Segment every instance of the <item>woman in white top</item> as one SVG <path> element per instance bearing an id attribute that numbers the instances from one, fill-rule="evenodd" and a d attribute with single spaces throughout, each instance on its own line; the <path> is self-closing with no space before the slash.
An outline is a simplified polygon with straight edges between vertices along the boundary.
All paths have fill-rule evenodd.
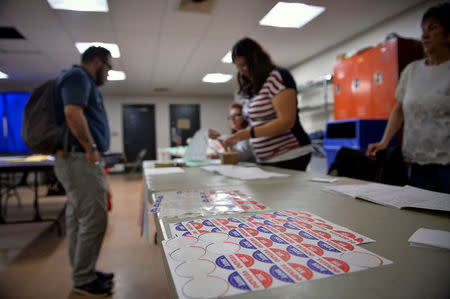
<path id="1" fill-rule="evenodd" d="M 450 3 L 444 3 L 427 10 L 422 19 L 422 44 L 426 55 L 425 59 L 412 62 L 402 72 L 396 92 L 397 102 L 392 111 L 382 139 L 379 143 L 369 144 L 368 151 L 369 158 L 375 156 L 377 152 L 386 148 L 392 138 L 404 123 L 402 151 L 406 161 L 411 163 L 410 174 L 410 184 L 417 187 L 440 192 L 450 193 L 450 24 Z"/>
<path id="2" fill-rule="evenodd" d="M 233 134 L 248 127 L 248 123 L 243 114 L 243 105 L 237 102 L 233 102 L 230 106 L 230 110 L 228 118 L 230 122 L 230 128 L 231 134 Z M 255 157 L 252 150 L 251 146 L 248 140 L 243 140 L 236 143 L 231 149 L 238 153 L 238 160 L 242 162 L 255 162 Z M 209 138 L 215 140 L 219 138 L 221 134 L 215 130 L 211 129 L 209 131 Z M 221 136 L 224 137 L 229 137 L 227 136 Z"/>

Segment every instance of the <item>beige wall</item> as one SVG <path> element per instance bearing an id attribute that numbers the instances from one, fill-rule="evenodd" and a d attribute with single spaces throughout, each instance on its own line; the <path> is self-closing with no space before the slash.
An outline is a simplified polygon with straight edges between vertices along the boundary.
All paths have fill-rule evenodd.
<path id="1" fill-rule="evenodd" d="M 302 85 L 309 81 L 316 80 L 325 75 L 333 73 L 333 67 L 336 60 L 336 56 L 342 53 L 357 51 L 360 49 L 371 46 L 375 46 L 383 41 L 388 34 L 394 32 L 403 37 L 420 39 L 421 33 L 420 23 L 423 13 L 430 7 L 439 3 L 441 1 L 427 1 L 426 3 L 416 7 L 377 26 L 372 29 L 362 33 L 357 36 L 334 47 L 310 59 L 291 69 L 291 71 L 298 85 Z M 327 116 L 322 109 L 320 110 L 310 111 L 301 113 L 300 117 L 305 130 L 309 133 L 319 130 L 324 130 L 326 122 L 333 119 L 333 110 L 331 109 Z M 306 106 L 318 105 L 323 103 L 323 92 L 321 88 L 317 88 L 299 97 L 299 107 Z M 332 87 L 328 89 L 328 101 L 333 103 L 333 90 Z"/>
<path id="2" fill-rule="evenodd" d="M 170 146 L 169 109 L 169 104 L 200 104 L 200 123 L 202 128 L 214 128 L 224 133 L 228 133 L 229 128 L 227 118 L 229 104 L 233 101 L 232 96 L 228 97 L 188 97 L 184 98 L 176 97 L 133 97 L 107 96 L 104 98 L 105 108 L 107 111 L 109 124 L 111 131 L 111 142 L 110 151 L 116 151 L 123 152 L 122 117 L 122 104 L 151 104 L 155 106 L 156 142 L 156 148 L 161 148 Z"/>

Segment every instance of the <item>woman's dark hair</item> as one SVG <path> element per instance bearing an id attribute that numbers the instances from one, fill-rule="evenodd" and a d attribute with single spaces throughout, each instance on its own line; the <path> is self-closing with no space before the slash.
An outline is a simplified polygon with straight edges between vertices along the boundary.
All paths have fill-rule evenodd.
<path id="1" fill-rule="evenodd" d="M 81 63 L 86 63 L 91 62 L 93 61 L 95 57 L 97 57 L 103 61 L 106 61 L 109 56 L 111 56 L 111 54 L 109 50 L 105 48 L 98 46 L 92 46 L 83 52 L 83 53 L 81 57 Z"/>
<path id="2" fill-rule="evenodd" d="M 270 57 L 260 45 L 255 41 L 249 38 L 243 38 L 234 45 L 232 49 L 232 60 L 234 61 L 236 57 L 244 57 L 250 74 L 252 78 L 248 78 L 240 73 L 238 75 L 239 93 L 246 97 L 251 97 L 257 93 L 261 88 L 266 79 L 269 74 L 275 67 Z"/>
<path id="3" fill-rule="evenodd" d="M 450 33 L 450 3 L 446 2 L 448 3 L 443 3 L 432 7 L 427 10 L 424 14 L 422 18 L 422 23 L 427 19 L 428 19 L 432 18 L 437 20 L 444 28 L 447 34 Z"/>
<path id="4" fill-rule="evenodd" d="M 237 102 L 233 102 L 230 106 L 230 110 L 232 109 L 236 109 L 240 110 L 241 115 L 243 112 L 243 105 L 241 103 Z M 248 125 L 248 121 L 242 116 L 244 120 L 242 124 L 243 128 L 242 129 L 248 128 L 247 127 Z M 233 134 L 237 132 L 237 130 L 231 129 L 230 129 L 232 135 Z"/>

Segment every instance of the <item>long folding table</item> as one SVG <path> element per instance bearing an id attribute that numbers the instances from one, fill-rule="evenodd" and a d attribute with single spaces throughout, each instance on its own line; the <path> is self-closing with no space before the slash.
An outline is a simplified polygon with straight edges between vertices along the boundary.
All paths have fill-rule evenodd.
<path id="1" fill-rule="evenodd" d="M 185 173 L 165 175 L 146 175 L 145 196 L 146 206 L 151 205 L 152 193 L 164 191 L 231 188 L 241 190 L 274 210 L 307 211 L 376 240 L 376 242 L 360 246 L 393 261 L 393 264 L 318 280 L 308 281 L 285 287 L 268 289 L 264 291 L 252 292 L 229 298 L 389 298 L 393 297 L 412 298 L 448 298 L 450 294 L 450 250 L 411 247 L 408 242 L 409 237 L 418 229 L 423 227 L 450 231 L 450 217 L 449 213 L 426 210 L 402 209 L 391 208 L 365 201 L 323 191 L 324 183 L 309 181 L 315 175 L 305 172 L 300 172 L 268 167 L 261 167 L 265 170 L 289 174 L 290 177 L 248 181 L 238 180 L 207 172 L 199 168 L 185 168 Z M 171 238 L 169 224 L 194 219 L 192 218 L 160 218 L 153 213 L 159 239 Z M 177 297 L 170 270 L 165 259 L 165 269 L 173 297 Z M 337 184 L 365 182 L 347 178 L 341 178 Z"/>

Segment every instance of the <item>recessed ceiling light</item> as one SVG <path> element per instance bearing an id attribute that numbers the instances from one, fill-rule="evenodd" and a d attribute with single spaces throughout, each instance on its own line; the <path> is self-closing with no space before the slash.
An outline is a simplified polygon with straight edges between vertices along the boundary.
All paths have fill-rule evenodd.
<path id="1" fill-rule="evenodd" d="M 113 81 L 124 80 L 126 79 L 126 75 L 125 72 L 121 71 L 111 70 L 109 70 L 107 80 L 109 81 Z"/>
<path id="2" fill-rule="evenodd" d="M 91 42 L 77 42 L 75 45 L 78 50 L 81 54 L 87 49 L 92 46 L 99 46 L 103 47 L 107 49 L 111 52 L 111 56 L 114 58 L 119 58 L 120 56 L 120 52 L 119 47 L 117 44 L 113 43 Z"/>
<path id="3" fill-rule="evenodd" d="M 232 63 L 232 58 L 231 51 L 228 51 L 226 55 L 223 57 L 221 61 L 225 63 Z"/>
<path id="4" fill-rule="evenodd" d="M 107 0 L 46 0 L 53 9 L 64 10 L 80 11 L 97 12 L 108 12 L 109 10 Z"/>
<path id="5" fill-rule="evenodd" d="M 213 73 L 209 73 L 204 76 L 202 80 L 203 82 L 212 83 L 224 83 L 229 81 L 230 79 L 231 81 L 232 76 L 231 74 Z"/>
<path id="6" fill-rule="evenodd" d="M 7 74 L 0 71 L 0 79 L 6 79 L 10 77 L 7 75 Z"/>
<path id="7" fill-rule="evenodd" d="M 324 7 L 302 4 L 304 3 L 296 3 L 278 2 L 259 22 L 260 25 L 267 26 L 271 26 L 287 28 L 299 28 L 303 26 L 322 13 L 325 9 Z"/>

